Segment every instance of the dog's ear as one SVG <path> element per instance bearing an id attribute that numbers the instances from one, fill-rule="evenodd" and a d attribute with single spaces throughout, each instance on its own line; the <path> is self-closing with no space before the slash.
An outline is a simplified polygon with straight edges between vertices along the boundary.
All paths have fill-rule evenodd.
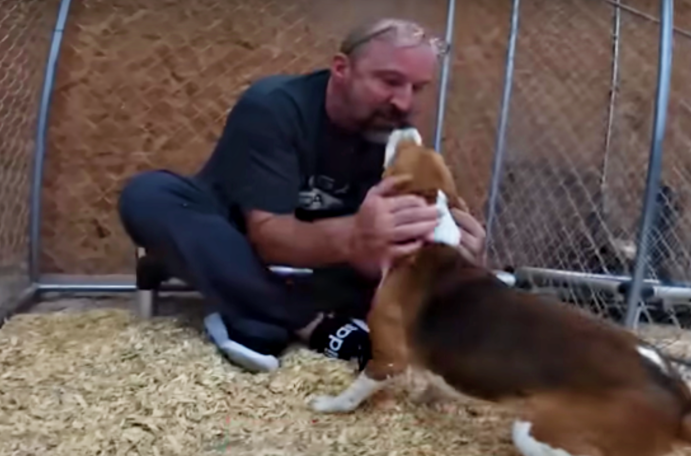
<path id="1" fill-rule="evenodd" d="M 384 168 L 387 169 L 391 164 L 395 158 L 398 148 L 401 143 L 410 141 L 418 145 L 422 145 L 422 138 L 418 130 L 412 127 L 399 129 L 393 131 L 389 137 L 385 150 Z"/>
<path id="2" fill-rule="evenodd" d="M 432 155 L 437 171 L 439 182 L 439 190 L 443 192 L 446 196 L 449 208 L 455 208 L 465 212 L 469 212 L 469 208 L 463 199 L 458 194 L 454 178 L 442 155 L 438 153 L 431 154 Z"/>
<path id="3" fill-rule="evenodd" d="M 382 196 L 395 196 L 407 193 L 410 191 L 410 187 L 414 179 L 412 174 L 408 173 L 397 173 L 393 172 L 394 168 L 388 168 L 383 174 L 383 179 L 390 177 L 395 176 L 396 180 L 389 189 L 382 193 Z"/>
<path id="4" fill-rule="evenodd" d="M 457 208 L 463 212 L 470 212 L 470 209 L 465 200 L 459 196 L 457 196 L 455 201 L 453 202 L 449 202 L 449 206 L 453 208 Z"/>
<path id="5" fill-rule="evenodd" d="M 445 178 L 440 185 L 440 189 L 447 197 L 447 204 L 450 209 L 458 209 L 464 212 L 468 212 L 468 208 L 464 201 L 457 193 L 455 183 L 452 179 L 449 181 Z"/>

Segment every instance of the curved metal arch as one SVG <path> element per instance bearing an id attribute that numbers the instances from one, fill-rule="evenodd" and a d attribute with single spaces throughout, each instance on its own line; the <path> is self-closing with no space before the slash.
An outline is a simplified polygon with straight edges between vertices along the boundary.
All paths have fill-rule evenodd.
<path id="1" fill-rule="evenodd" d="M 32 283 L 38 283 L 40 275 L 39 261 L 40 253 L 40 234 L 42 210 L 41 197 L 43 179 L 49 116 L 57 66 L 58 64 L 64 29 L 69 15 L 71 0 L 61 0 L 55 26 L 53 32 L 46 66 L 37 122 L 36 140 L 31 188 L 29 231 L 29 278 Z"/>

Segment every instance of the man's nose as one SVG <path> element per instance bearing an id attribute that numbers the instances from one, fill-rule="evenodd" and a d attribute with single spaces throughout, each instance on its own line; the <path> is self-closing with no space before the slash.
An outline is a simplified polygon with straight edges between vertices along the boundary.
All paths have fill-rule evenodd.
<path id="1" fill-rule="evenodd" d="M 412 85 L 407 84 L 400 87 L 395 91 L 394 95 L 391 100 L 392 105 L 394 105 L 399 111 L 408 113 L 411 110 L 413 102 L 413 94 Z"/>

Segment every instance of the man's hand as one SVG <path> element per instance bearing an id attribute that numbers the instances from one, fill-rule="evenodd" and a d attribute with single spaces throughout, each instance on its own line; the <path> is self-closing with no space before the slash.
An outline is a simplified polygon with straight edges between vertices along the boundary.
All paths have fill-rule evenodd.
<path id="1" fill-rule="evenodd" d="M 412 253 L 422 246 L 423 240 L 432 233 L 438 222 L 439 215 L 436 207 L 428 204 L 421 198 L 413 195 L 391 196 L 395 189 L 410 180 L 409 176 L 395 176 L 383 180 L 368 192 L 355 218 L 350 241 L 350 263 L 357 269 L 369 276 L 376 276 L 381 272 L 381 268 L 395 258 Z"/>
<path id="2" fill-rule="evenodd" d="M 450 212 L 456 223 L 462 231 L 461 241 L 459 247 L 462 254 L 468 259 L 475 262 L 479 262 L 484 251 L 486 234 L 484 227 L 468 212 L 453 208 Z"/>

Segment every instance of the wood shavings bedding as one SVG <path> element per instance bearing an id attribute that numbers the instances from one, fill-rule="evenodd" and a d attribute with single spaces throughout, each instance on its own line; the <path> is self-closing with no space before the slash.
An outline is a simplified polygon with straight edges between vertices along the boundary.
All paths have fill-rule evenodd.
<path id="1" fill-rule="evenodd" d="M 295 455 L 484 455 L 501 456 L 514 455 L 510 442 L 510 417 L 500 408 L 474 401 L 454 401 L 433 407 L 413 405 L 411 392 L 415 390 L 414 378 L 409 376 L 356 412 L 346 415 L 319 415 L 307 409 L 306 401 L 311 394 L 336 393 L 347 385 L 354 374 L 351 366 L 298 348 L 283 358 L 283 367 L 273 374 L 247 374 L 226 362 L 196 329 L 172 317 L 141 321 L 124 309 L 103 309 L 16 315 L 0 331 L 0 455 L 217 455 L 224 454 L 262 456 Z"/>

